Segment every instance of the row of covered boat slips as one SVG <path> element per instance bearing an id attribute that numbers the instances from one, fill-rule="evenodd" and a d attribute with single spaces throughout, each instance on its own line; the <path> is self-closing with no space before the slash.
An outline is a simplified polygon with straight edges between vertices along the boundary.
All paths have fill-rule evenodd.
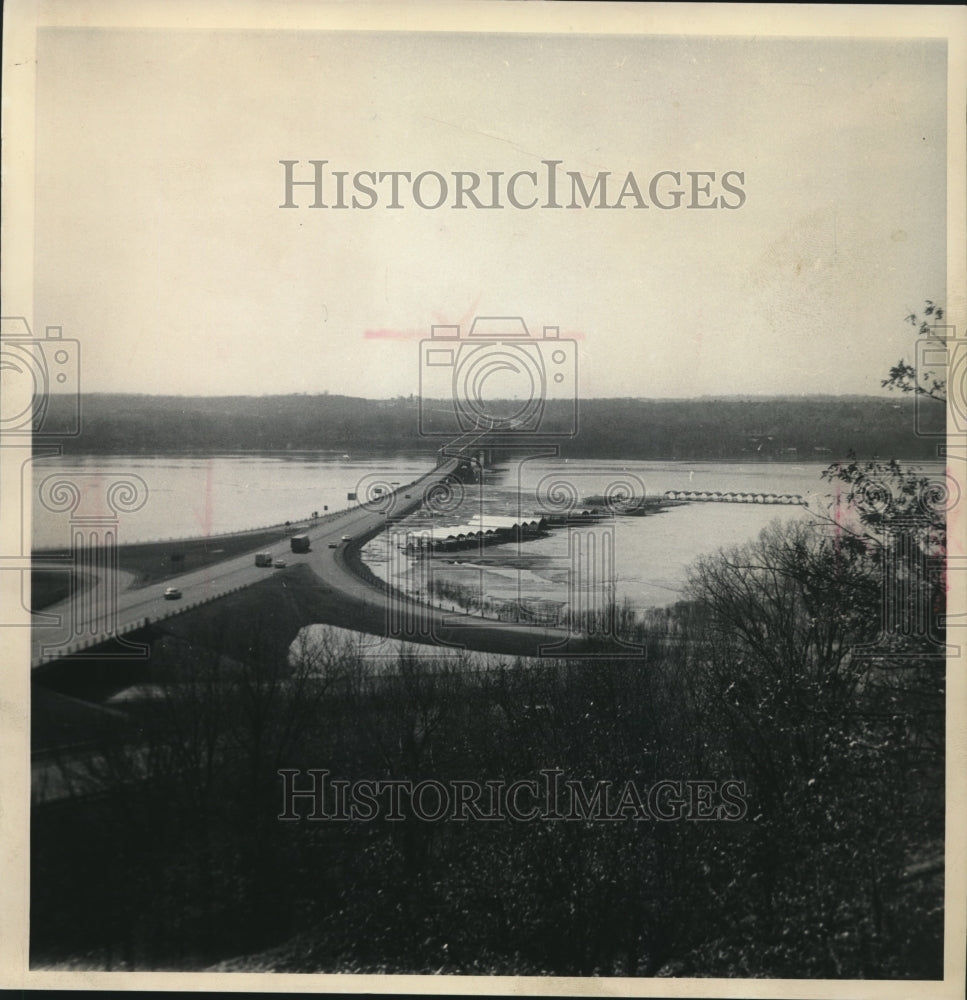
<path id="1" fill-rule="evenodd" d="M 450 526 L 434 525 L 408 530 L 401 542 L 401 547 L 410 554 L 459 551 L 484 545 L 524 541 L 539 537 L 546 533 L 547 525 L 544 518 L 521 519 L 504 516 L 478 516 L 466 522 Z"/>

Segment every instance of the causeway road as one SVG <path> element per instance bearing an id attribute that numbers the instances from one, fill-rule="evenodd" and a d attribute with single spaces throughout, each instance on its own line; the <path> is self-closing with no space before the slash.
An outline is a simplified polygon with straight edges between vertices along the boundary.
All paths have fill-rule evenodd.
<path id="1" fill-rule="evenodd" d="M 289 567 L 305 564 L 325 587 L 327 607 L 319 617 L 329 624 L 401 640 L 515 655 L 576 655 L 591 652 L 584 639 L 561 629 L 505 623 L 431 607 L 388 589 L 363 567 L 358 552 L 364 543 L 386 528 L 388 516 L 395 520 L 416 510 L 430 490 L 458 471 L 459 459 L 450 459 L 385 499 L 333 514 L 304 529 L 310 539 L 310 552 L 292 553 L 287 540 L 139 589 L 130 589 L 128 578 L 113 579 L 108 570 L 77 596 L 41 611 L 32 630 L 31 659 L 32 666 L 65 654 L 69 646 L 111 639 L 110 621 L 103 608 L 116 604 L 116 633 L 122 640 L 125 632 L 166 615 L 259 582 L 272 573 L 286 573 Z M 254 566 L 254 552 L 267 551 L 286 562 L 286 569 Z M 175 602 L 164 597 L 166 587 L 177 587 L 183 596 Z M 118 590 L 115 601 L 107 599 L 112 587 Z"/>

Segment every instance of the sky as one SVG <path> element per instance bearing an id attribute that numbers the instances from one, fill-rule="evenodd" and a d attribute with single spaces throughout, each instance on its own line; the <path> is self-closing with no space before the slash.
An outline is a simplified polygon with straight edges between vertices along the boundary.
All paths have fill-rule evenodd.
<path id="1" fill-rule="evenodd" d="M 56 324 L 80 342 L 82 391 L 199 394 L 339 393 L 376 398 L 419 393 L 426 362 L 421 343 L 435 323 L 468 325 L 477 316 L 522 316 L 532 334 L 557 325 L 577 368 L 560 391 L 585 397 L 877 392 L 889 366 L 913 350 L 905 315 L 946 296 L 946 53 L 943 41 L 674 36 L 591 36 L 43 28 L 37 35 L 34 325 Z M 541 171 L 548 158 L 588 179 L 608 170 L 617 188 L 631 170 L 649 202 L 648 183 L 659 171 L 715 171 L 714 197 L 725 171 L 741 172 L 744 201 L 737 209 L 599 209 L 422 209 L 409 198 L 403 210 L 390 210 L 385 186 L 374 209 L 311 210 L 311 189 L 298 189 L 299 208 L 284 209 L 284 160 L 297 160 L 300 177 L 310 178 L 309 160 L 327 160 L 327 171 L 489 172 Z"/>

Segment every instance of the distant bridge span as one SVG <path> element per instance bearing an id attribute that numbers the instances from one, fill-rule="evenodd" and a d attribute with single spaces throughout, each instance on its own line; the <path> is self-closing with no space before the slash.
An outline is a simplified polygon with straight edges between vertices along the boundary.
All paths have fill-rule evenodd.
<path id="1" fill-rule="evenodd" d="M 663 495 L 666 499 L 683 501 L 700 502 L 748 503 L 779 505 L 806 505 L 806 501 L 800 494 L 757 493 L 745 492 L 718 492 L 683 490 L 666 490 Z"/>

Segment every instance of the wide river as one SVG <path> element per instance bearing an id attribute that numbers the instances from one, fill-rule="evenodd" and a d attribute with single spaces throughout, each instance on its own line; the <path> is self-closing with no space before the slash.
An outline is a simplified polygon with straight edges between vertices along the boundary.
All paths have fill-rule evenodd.
<path id="1" fill-rule="evenodd" d="M 50 511 L 38 499 L 41 483 L 52 475 L 84 485 L 85 512 L 106 510 L 100 498 L 114 480 L 137 476 L 146 484 L 146 499 L 140 509 L 118 515 L 118 536 L 121 543 L 217 534 L 289 521 L 302 523 L 313 513 L 353 506 L 347 495 L 372 496 L 380 485 L 408 484 L 429 469 L 433 459 L 425 454 L 378 457 L 291 453 L 189 457 L 95 456 L 36 460 L 33 464 L 33 546 L 40 548 L 69 545 L 70 514 Z M 825 463 L 790 464 L 613 461 L 573 460 L 509 462 L 486 477 L 483 485 L 463 487 L 458 496 L 441 500 L 440 524 L 460 524 L 474 515 L 532 516 L 546 498 L 570 494 L 579 500 L 624 485 L 652 496 L 671 490 L 799 494 L 820 510 L 830 486 L 819 477 Z M 753 539 L 772 520 L 811 517 L 803 507 L 750 504 L 694 503 L 648 517 L 618 517 L 593 529 L 599 536 L 610 533 L 615 555 L 610 575 L 615 599 L 638 609 L 668 605 L 680 598 L 689 565 L 702 555 Z M 481 591 L 489 599 L 541 598 L 558 602 L 568 601 L 571 566 L 569 532 L 587 530 L 564 527 L 539 540 L 488 547 L 482 555 L 466 551 L 433 558 L 434 578 Z M 395 539 L 382 535 L 366 545 L 363 556 L 375 573 L 412 592 L 426 586 L 417 563 L 402 554 Z"/>

